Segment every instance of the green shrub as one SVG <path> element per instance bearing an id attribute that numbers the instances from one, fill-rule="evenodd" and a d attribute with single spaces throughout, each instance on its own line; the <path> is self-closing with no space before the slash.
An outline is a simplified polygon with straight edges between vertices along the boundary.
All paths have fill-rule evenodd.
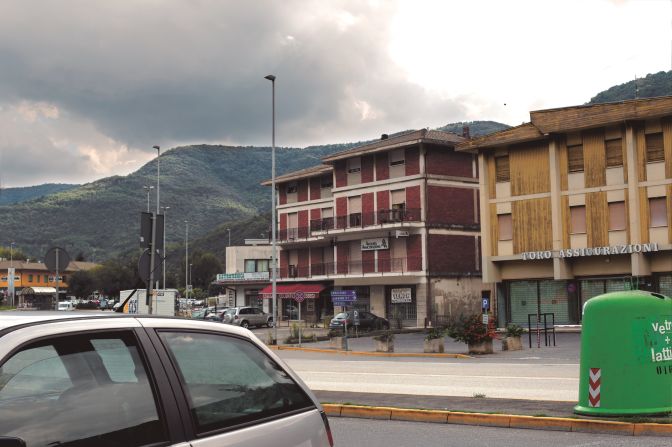
<path id="1" fill-rule="evenodd" d="M 439 339 L 443 338 L 445 336 L 445 332 L 443 329 L 439 328 L 430 328 L 426 336 L 425 335 L 425 340 L 430 341 L 430 340 Z"/>
<path id="2" fill-rule="evenodd" d="M 509 324 L 506 328 L 506 337 L 519 337 L 525 332 L 524 328 L 516 324 Z"/>

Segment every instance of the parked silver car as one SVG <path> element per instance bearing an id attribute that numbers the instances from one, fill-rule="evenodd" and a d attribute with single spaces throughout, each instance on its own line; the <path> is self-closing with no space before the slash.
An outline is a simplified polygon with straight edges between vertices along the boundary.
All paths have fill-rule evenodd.
<path id="1" fill-rule="evenodd" d="M 52 445 L 134 447 L 154 445 L 181 447 L 237 446 L 274 447 L 285 446 L 334 447 L 328 421 L 320 404 L 298 376 L 250 332 L 241 328 L 204 321 L 118 314 L 100 314 L 67 312 L 3 312 L 0 316 L 0 446 L 45 446 Z"/>
<path id="2" fill-rule="evenodd" d="M 255 326 L 258 327 L 262 326 L 273 327 L 274 324 L 272 315 L 264 312 L 260 309 L 255 307 L 236 307 L 232 308 L 229 308 L 223 315 L 222 323 L 237 325 L 246 328 Z"/>

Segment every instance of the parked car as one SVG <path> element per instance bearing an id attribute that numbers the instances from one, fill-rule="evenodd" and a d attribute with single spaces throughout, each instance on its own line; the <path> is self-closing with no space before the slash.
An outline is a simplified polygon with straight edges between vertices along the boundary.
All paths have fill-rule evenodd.
<path id="1" fill-rule="evenodd" d="M 174 318 L 134 317 L 110 313 L 78 314 L 3 312 L 0 316 L 0 412 L 0 445 L 19 446 L 73 445 L 138 447 L 147 445 L 182 446 L 207 446 L 211 445 L 272 447 L 295 446 L 334 447 L 328 420 L 319 402 L 296 374 L 266 346 L 246 330 L 228 325 Z M 70 318 L 67 326 L 58 322 Z"/>
<path id="2" fill-rule="evenodd" d="M 364 330 L 386 330 L 390 328 L 389 321 L 384 318 L 376 316 L 377 315 L 364 311 L 358 311 L 359 329 Z M 347 320 L 348 327 L 354 326 L 355 320 L 354 311 L 350 309 L 350 311 L 337 314 L 330 322 L 329 329 L 342 329 Z"/>
<path id="3" fill-rule="evenodd" d="M 75 310 L 75 306 L 72 302 L 68 301 L 62 301 L 58 303 L 57 310 L 60 311 L 71 311 Z"/>
<path id="4" fill-rule="evenodd" d="M 261 309 L 253 307 L 235 307 L 227 310 L 224 314 L 222 322 L 229 324 L 237 325 L 246 328 L 253 326 L 262 326 L 273 327 L 273 315 L 263 312 Z"/>

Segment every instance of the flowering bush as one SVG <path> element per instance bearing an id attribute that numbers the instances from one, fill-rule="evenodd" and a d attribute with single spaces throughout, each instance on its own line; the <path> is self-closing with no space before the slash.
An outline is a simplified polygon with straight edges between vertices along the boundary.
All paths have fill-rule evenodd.
<path id="1" fill-rule="evenodd" d="M 461 316 L 459 320 L 450 324 L 448 328 L 448 336 L 458 341 L 460 341 L 470 345 L 479 343 L 497 338 L 494 329 L 489 327 L 482 322 L 482 316 L 479 314 L 475 314 L 470 316 Z"/>

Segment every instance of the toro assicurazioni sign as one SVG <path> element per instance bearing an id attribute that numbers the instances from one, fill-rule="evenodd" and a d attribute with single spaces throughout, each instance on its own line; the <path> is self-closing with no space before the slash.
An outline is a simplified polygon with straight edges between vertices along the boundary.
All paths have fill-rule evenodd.
<path id="1" fill-rule="evenodd" d="M 521 256 L 523 260 L 540 260 L 556 258 L 568 258 L 594 256 L 604 256 L 625 254 L 640 253 L 655 252 L 659 251 L 658 243 L 645 243 L 641 244 L 625 244 L 610 246 L 583 248 L 577 248 L 563 249 L 556 251 L 547 250 L 543 251 L 522 252 Z"/>

